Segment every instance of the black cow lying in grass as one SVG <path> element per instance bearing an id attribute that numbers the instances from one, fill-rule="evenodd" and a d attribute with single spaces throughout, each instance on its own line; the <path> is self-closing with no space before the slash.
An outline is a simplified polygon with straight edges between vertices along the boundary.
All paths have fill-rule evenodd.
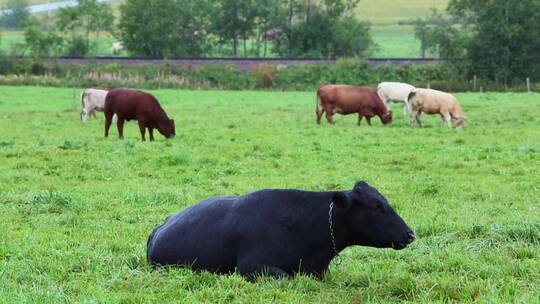
<path id="1" fill-rule="evenodd" d="M 207 199 L 168 218 L 164 224 L 154 229 L 147 242 L 147 255 L 149 262 L 155 265 L 169 265 L 188 266 L 195 270 L 205 270 L 216 273 L 232 273 L 236 270 L 242 275 L 252 279 L 261 273 L 276 277 L 289 277 L 299 272 L 321 278 L 328 269 L 329 263 L 340 251 L 349 246 L 358 245 L 385 248 L 403 249 L 414 240 L 414 234 L 378 191 L 364 182 L 358 182 L 351 191 L 314 192 L 295 190 L 263 190 L 242 196 L 224 196 Z"/>

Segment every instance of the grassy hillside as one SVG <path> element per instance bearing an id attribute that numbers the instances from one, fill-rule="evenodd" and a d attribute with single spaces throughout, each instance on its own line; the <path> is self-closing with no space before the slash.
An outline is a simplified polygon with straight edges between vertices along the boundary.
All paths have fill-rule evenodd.
<path id="1" fill-rule="evenodd" d="M 368 0 L 360 0 L 356 12 L 357 17 L 362 20 L 366 20 L 372 22 L 372 32 L 374 40 L 380 47 L 371 55 L 378 57 L 420 57 L 420 42 L 414 38 L 414 27 L 409 25 L 398 25 L 398 21 L 406 21 L 424 17 L 430 14 L 430 8 L 436 8 L 443 11 L 446 7 L 448 0 L 415 0 L 411 1 L 401 0 L 388 1 Z"/>
<path id="2" fill-rule="evenodd" d="M 114 126 L 110 138 L 104 140 L 102 113 L 85 125 L 80 123 L 77 110 L 71 109 L 72 89 L 36 87 L 0 87 L 0 303 L 168 303 L 172 302 L 257 303 L 397 303 L 471 302 L 486 303 L 537 303 L 540 296 L 540 238 L 538 170 L 540 159 L 540 100 L 538 94 L 457 94 L 469 122 L 464 130 L 440 129 L 438 116 L 423 117 L 426 128 L 412 129 L 397 106 L 393 125 L 383 127 L 376 118 L 373 127 L 357 126 L 355 116 L 337 116 L 335 126 L 315 125 L 313 92 L 233 92 L 162 90 L 153 92 L 176 122 L 178 135 L 171 141 L 157 135 L 157 141 L 141 143 L 137 125 L 129 122 L 125 127 L 125 140 L 118 140 Z M 330 274 L 322 282 L 303 276 L 292 280 L 263 279 L 252 285 L 236 275 L 219 276 L 182 269 L 151 269 L 145 258 L 146 240 L 151 230 L 168 216 L 204 198 L 221 194 L 242 194 L 261 188 L 348 189 L 359 179 L 365 180 L 380 190 L 415 231 L 418 239 L 408 248 L 400 251 L 359 247 L 345 249 L 341 266 L 331 265 Z"/>
<path id="3" fill-rule="evenodd" d="M 375 25 L 388 25 L 397 24 L 398 21 L 414 19 L 418 17 L 423 17 L 429 14 L 432 7 L 442 10 L 446 8 L 448 0 L 394 0 L 390 1 L 370 0 L 360 0 L 355 12 L 359 18 L 363 20 L 367 20 L 371 22 Z"/>
<path id="4" fill-rule="evenodd" d="M 56 2 L 52 0 L 27 0 L 27 1 L 29 5 L 40 4 L 51 2 Z M 8 2 L 8 0 L 0 0 L 0 8 L 3 8 Z"/>

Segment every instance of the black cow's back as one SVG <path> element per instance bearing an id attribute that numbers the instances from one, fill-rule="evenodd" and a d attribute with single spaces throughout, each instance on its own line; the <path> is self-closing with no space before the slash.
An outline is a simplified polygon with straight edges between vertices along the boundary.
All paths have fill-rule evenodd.
<path id="1" fill-rule="evenodd" d="M 233 196 L 222 196 L 208 199 L 203 201 L 169 217 L 164 224 L 154 229 L 149 238 L 147 252 L 149 261 L 154 264 L 165 265 L 190 265 L 195 269 L 200 268 L 213 270 L 217 272 L 229 272 L 234 270 L 235 262 L 233 256 L 225 254 L 226 250 L 231 247 L 232 236 L 222 229 L 229 221 L 227 214 L 237 197 Z"/>
<path id="2" fill-rule="evenodd" d="M 301 267 L 308 272 L 320 273 L 326 268 L 332 256 L 330 241 L 328 237 L 328 209 L 331 193 L 301 191 L 297 190 L 262 190 L 244 196 L 236 197 L 217 197 L 205 200 L 184 210 L 168 218 L 164 224 L 153 231 L 148 242 L 148 258 L 151 263 L 161 265 L 187 265 L 196 270 L 201 269 L 221 273 L 233 272 L 237 268 L 242 273 L 253 272 L 249 268 L 263 265 L 274 265 L 292 274 Z"/>

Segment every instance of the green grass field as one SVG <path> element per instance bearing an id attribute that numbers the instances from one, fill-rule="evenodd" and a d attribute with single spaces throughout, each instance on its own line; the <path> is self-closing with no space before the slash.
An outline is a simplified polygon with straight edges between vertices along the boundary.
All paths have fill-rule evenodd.
<path id="1" fill-rule="evenodd" d="M 177 123 L 177 137 L 169 141 L 158 135 L 156 142 L 140 142 L 137 124 L 128 123 L 125 128 L 126 140 L 118 140 L 115 127 L 110 138 L 103 139 L 103 115 L 85 125 L 80 124 L 78 110 L 72 108 L 72 89 L 40 87 L 0 87 L 0 303 L 98 302 L 104 303 L 181 302 L 257 303 L 280 302 L 302 303 L 423 302 L 538 303 L 540 299 L 540 175 L 540 94 L 457 94 L 468 120 L 465 130 L 439 128 L 439 117 L 422 117 L 426 128 L 412 129 L 396 104 L 394 124 L 383 127 L 377 118 L 373 127 L 355 125 L 356 116 L 337 116 L 335 126 L 315 125 L 313 92 L 239 92 L 162 90 L 153 92 Z M 417 240 L 407 249 L 400 251 L 359 247 L 345 249 L 341 266 L 331 266 L 331 272 L 322 282 L 303 276 L 290 280 L 263 279 L 253 284 L 236 275 L 219 276 L 182 269 L 152 270 L 145 260 L 146 241 L 151 229 L 171 214 L 204 198 L 221 194 L 242 194 L 263 188 L 297 188 L 315 190 L 350 189 L 356 180 L 366 180 L 381 191 L 417 234 Z"/>
<path id="2" fill-rule="evenodd" d="M 431 7 L 441 10 L 445 9 L 449 1 L 447 0 L 414 0 L 410 1 L 404 0 L 382 1 L 376 0 L 360 0 L 360 1 L 355 11 L 359 19 L 371 21 L 374 25 L 395 25 L 400 21 L 410 20 L 419 17 L 423 17 L 430 14 Z"/>
<path id="3" fill-rule="evenodd" d="M 20 31 L 2 31 L 0 38 L 1 43 L 0 48 L 5 51 L 9 53 L 12 49 L 18 45 L 24 44 L 24 33 Z M 97 40 L 93 38 L 91 40 L 92 43 L 96 43 L 94 42 L 97 41 L 97 53 L 101 56 L 111 56 L 113 55 L 110 49 L 113 43 L 118 40 L 108 34 L 103 33 L 99 39 Z M 128 56 L 127 52 L 123 51 L 118 55 L 124 56 Z M 91 52 L 95 53 L 95 49 Z"/>
<path id="4" fill-rule="evenodd" d="M 370 56 L 387 58 L 406 57 L 416 58 L 421 56 L 420 43 L 414 36 L 414 27 L 410 25 L 399 25 L 398 22 L 403 21 L 408 21 L 429 16 L 431 7 L 440 10 L 444 10 L 449 0 L 417 0 L 411 1 L 399 0 L 389 1 L 367 0 L 361 0 L 358 5 L 355 11 L 357 18 L 368 21 L 372 24 L 371 28 L 373 38 L 379 48 Z"/>

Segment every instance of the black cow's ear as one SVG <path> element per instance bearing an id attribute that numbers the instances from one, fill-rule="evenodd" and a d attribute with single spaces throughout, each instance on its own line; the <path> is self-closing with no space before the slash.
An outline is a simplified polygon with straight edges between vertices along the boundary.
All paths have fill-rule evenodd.
<path id="1" fill-rule="evenodd" d="M 351 203 L 346 193 L 337 191 L 332 194 L 332 201 L 336 208 L 346 210 L 350 208 Z"/>
<path id="2" fill-rule="evenodd" d="M 364 181 L 360 181 L 356 183 L 354 187 L 354 190 L 360 192 L 364 191 L 368 186 L 369 188 L 369 185 Z"/>

